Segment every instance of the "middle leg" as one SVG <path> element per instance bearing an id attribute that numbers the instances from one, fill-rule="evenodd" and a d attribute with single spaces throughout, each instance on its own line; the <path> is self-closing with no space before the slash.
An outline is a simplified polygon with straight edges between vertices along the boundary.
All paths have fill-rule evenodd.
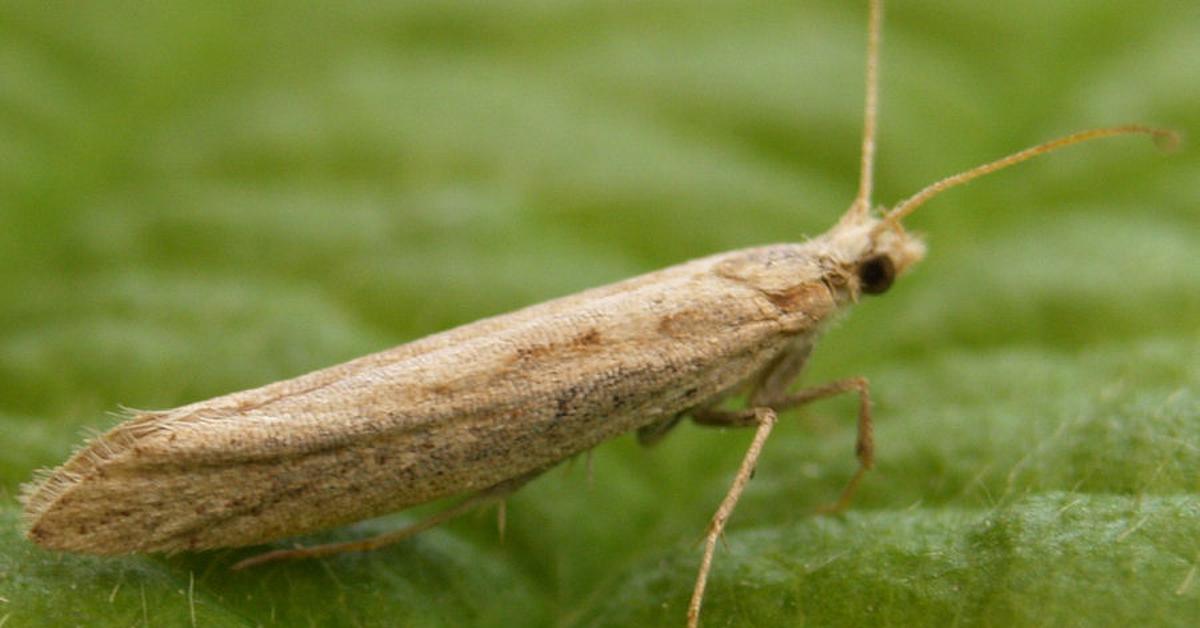
<path id="1" fill-rule="evenodd" d="M 840 512 L 849 505 L 865 473 L 874 466 L 874 437 L 868 381 L 862 377 L 854 377 L 804 389 L 772 400 L 765 400 L 762 406 L 779 412 L 849 392 L 857 392 L 859 397 L 859 408 L 857 424 L 856 454 L 860 465 L 837 501 L 821 508 L 821 512 Z M 758 425 L 758 409 L 732 410 L 703 409 L 692 412 L 692 421 L 699 425 L 725 427 L 752 427 Z"/>

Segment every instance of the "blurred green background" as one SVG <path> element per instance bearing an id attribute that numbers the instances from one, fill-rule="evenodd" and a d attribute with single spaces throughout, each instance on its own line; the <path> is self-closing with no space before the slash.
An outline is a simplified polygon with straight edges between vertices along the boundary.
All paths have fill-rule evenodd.
<path id="1" fill-rule="evenodd" d="M 591 477 L 581 463 L 548 474 L 510 500 L 507 537 L 498 541 L 491 512 L 456 522 L 387 550 L 230 574 L 226 568 L 247 549 L 178 556 L 101 559 L 45 553 L 20 538 L 16 491 L 36 468 L 61 463 L 86 429 L 111 427 L 118 407 L 165 408 L 303 373 L 459 324 L 717 251 L 820 233 L 845 209 L 856 188 L 866 10 L 859 2 L 409 2 L 398 3 L 7 2 L 0 5 L 0 262 L 0 626 L 681 625 L 699 554 L 697 542 L 751 435 L 684 426 L 651 451 L 624 438 L 596 450 Z M 866 300 L 818 346 L 807 382 L 863 374 L 874 382 L 880 464 L 844 517 L 811 517 L 853 473 L 853 400 L 830 401 L 790 416 L 776 432 L 719 552 L 704 613 L 705 625 L 1198 625 L 1200 615 L 1200 164 L 1194 144 L 1165 156 L 1141 138 L 1092 143 L 991 177 L 932 202 L 908 221 L 929 239 L 930 257 L 883 298 Z M 1139 121 L 1200 133 L 1200 7 L 1184 2 L 1018 1 L 1001 3 L 892 2 L 885 17 L 878 202 L 891 204 L 934 179 L 1080 127 Z M 407 513 L 309 539 L 355 538 L 411 520 Z"/>

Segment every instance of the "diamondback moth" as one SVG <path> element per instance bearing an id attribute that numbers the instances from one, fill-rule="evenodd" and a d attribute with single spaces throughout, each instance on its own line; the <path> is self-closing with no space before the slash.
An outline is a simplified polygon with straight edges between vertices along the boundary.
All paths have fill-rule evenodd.
<path id="1" fill-rule="evenodd" d="M 253 545 L 340 525 L 448 497 L 464 496 L 458 504 L 408 527 L 360 541 L 269 552 L 238 563 L 236 569 L 270 561 L 372 549 L 395 542 L 504 497 L 548 469 L 615 436 L 633 431 L 645 445 L 659 440 L 685 418 L 704 426 L 755 428 L 754 438 L 709 524 L 688 613 L 688 625 L 696 626 L 717 542 L 742 493 L 781 411 L 847 392 L 858 395 L 857 470 L 832 509 L 845 509 L 875 456 L 867 379 L 854 377 L 790 392 L 826 324 L 865 295 L 880 295 L 926 254 L 923 241 L 903 229 L 902 220 L 937 194 L 991 172 L 1082 141 L 1125 134 L 1147 134 L 1172 143 L 1173 132 L 1138 124 L 1099 128 L 1060 137 L 935 182 L 890 209 L 872 207 L 882 0 L 872 0 L 869 11 L 864 120 L 859 189 L 849 208 L 829 231 L 806 242 L 769 245 L 714 255 L 446 331 L 392 349 L 291 379 L 165 411 L 143 412 L 89 442 L 62 465 L 27 484 L 22 494 L 28 538 L 49 549 L 106 555 L 141 552 L 170 552 Z M 749 388 L 744 410 L 723 410 L 722 401 Z"/>

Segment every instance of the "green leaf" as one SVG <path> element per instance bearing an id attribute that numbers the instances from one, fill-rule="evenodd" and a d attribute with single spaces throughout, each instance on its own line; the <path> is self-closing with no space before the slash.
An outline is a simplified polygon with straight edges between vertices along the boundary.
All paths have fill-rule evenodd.
<path id="1" fill-rule="evenodd" d="M 171 556 L 89 557 L 48 553 L 22 538 L 17 489 L 38 468 L 60 464 L 85 430 L 111 427 L 119 407 L 166 408 L 289 377 L 496 313 L 721 250 L 818 234 L 845 209 L 857 186 L 865 8 L 847 2 L 419 2 L 373 3 L 5 3 L 0 13 L 0 370 L 0 626 L 582 626 L 682 625 L 699 557 L 698 542 L 752 435 L 683 425 L 652 450 L 623 437 L 529 485 L 509 501 L 503 541 L 488 510 L 376 552 L 229 572 L 253 548 Z M 817 346 L 805 382 L 863 375 L 872 379 L 879 463 L 843 516 L 813 516 L 853 474 L 854 399 L 839 399 L 784 415 L 718 550 L 704 606 L 703 625 L 1200 625 L 1200 161 L 1194 148 L 1163 156 L 1142 139 L 1115 139 L 1070 149 L 946 194 L 906 221 L 929 241 L 930 256 L 885 297 L 866 299 Z M 890 205 L 933 180 L 1068 131 L 1126 122 L 1158 123 L 1200 137 L 1199 12 L 1173 1 L 1067 3 L 1022 1 L 1013 3 L 890 3 L 885 22 L 877 202 Z M 359 538 L 413 521 L 435 505 L 299 540 L 308 543 Z"/>

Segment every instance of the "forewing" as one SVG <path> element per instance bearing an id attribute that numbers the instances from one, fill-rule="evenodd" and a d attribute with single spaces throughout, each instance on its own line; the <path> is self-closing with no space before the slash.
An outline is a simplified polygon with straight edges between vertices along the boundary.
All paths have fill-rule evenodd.
<path id="1" fill-rule="evenodd" d="M 97 553 L 189 549 L 250 544 L 369 517 L 449 495 L 473 491 L 550 466 L 605 439 L 701 403 L 744 381 L 782 350 L 797 329 L 782 327 L 779 303 L 752 286 L 713 272 L 729 255 L 708 258 L 460 328 L 295 379 L 159 413 L 144 414 L 97 438 L 26 495 L 31 537 L 49 547 Z"/>

